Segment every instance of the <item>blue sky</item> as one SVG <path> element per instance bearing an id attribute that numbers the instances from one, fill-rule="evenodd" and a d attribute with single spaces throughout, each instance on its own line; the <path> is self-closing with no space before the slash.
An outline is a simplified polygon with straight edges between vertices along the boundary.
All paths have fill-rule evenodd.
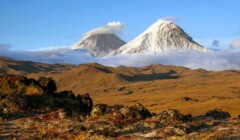
<path id="1" fill-rule="evenodd" d="M 238 0 L 169 0 L 0 0 L 0 44 L 10 44 L 13 50 L 35 50 L 41 48 L 46 48 L 56 46 L 70 46 L 79 40 L 82 36 L 82 34 L 97 27 L 103 26 L 107 23 L 113 21 L 121 21 L 126 27 L 120 37 L 127 41 L 131 40 L 143 31 L 161 17 L 170 16 L 178 17 L 180 19 L 176 23 L 180 26 L 191 36 L 205 46 L 215 39 L 224 41 L 233 39 L 240 38 L 240 7 L 239 9 L 240 1 Z"/>

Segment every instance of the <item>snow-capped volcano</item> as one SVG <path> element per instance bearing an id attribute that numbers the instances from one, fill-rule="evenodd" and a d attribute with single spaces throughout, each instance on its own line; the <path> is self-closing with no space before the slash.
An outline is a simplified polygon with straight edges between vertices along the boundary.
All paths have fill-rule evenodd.
<path id="1" fill-rule="evenodd" d="M 89 51 L 91 53 L 96 56 L 104 56 L 116 50 L 123 45 L 126 44 L 126 43 L 114 34 L 110 32 L 93 32 L 95 33 L 90 33 L 86 35 L 85 36 L 85 37 L 78 42 L 72 46 L 72 49 L 85 49 Z"/>
<path id="2" fill-rule="evenodd" d="M 139 54 L 150 53 L 154 53 L 163 52 L 169 50 L 177 50 L 175 49 L 184 50 L 191 50 L 204 51 L 208 50 L 197 43 L 182 29 L 171 21 L 167 21 L 160 19 L 146 30 L 134 39 L 128 43 L 124 45 L 115 51 L 109 54 L 111 55 L 126 54 L 131 54 L 135 53 Z"/>

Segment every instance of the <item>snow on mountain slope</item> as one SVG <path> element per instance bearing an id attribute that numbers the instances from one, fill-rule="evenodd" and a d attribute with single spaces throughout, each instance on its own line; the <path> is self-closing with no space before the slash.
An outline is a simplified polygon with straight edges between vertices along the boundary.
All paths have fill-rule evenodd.
<path id="1" fill-rule="evenodd" d="M 78 42 L 72 46 L 72 49 L 87 49 L 91 53 L 96 56 L 104 56 L 110 53 L 115 50 L 116 50 L 123 45 L 126 44 L 126 43 L 114 34 L 110 32 L 102 32 L 100 33 L 92 33 L 87 35 L 82 39 Z"/>
<path id="2" fill-rule="evenodd" d="M 112 55 L 127 54 L 132 54 L 136 53 L 137 54 L 152 53 L 156 53 L 163 52 L 169 50 L 177 50 L 175 49 L 182 50 L 189 50 L 206 51 L 207 49 L 203 47 L 194 41 L 189 35 L 185 33 L 183 29 L 173 23 L 173 22 L 160 19 L 157 22 L 152 25 L 145 31 L 134 39 L 128 43 L 124 45 L 115 51 L 109 54 L 110 56 Z"/>

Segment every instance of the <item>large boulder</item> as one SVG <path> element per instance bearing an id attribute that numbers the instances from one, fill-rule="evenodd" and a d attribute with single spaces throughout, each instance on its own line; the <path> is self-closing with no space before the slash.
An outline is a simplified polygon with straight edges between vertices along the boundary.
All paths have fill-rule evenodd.
<path id="1" fill-rule="evenodd" d="M 51 93 L 57 90 L 56 83 L 52 78 L 51 78 L 40 77 L 38 81 L 40 85 L 45 93 Z"/>
<path id="2" fill-rule="evenodd" d="M 187 121 L 187 119 L 186 118 L 190 119 L 187 117 L 186 117 L 180 113 L 178 110 L 173 109 L 169 109 L 167 110 L 162 111 L 159 115 L 156 116 L 159 121 L 164 125 L 170 125 L 177 124 Z"/>
<path id="3" fill-rule="evenodd" d="M 145 119 L 152 116 L 152 115 L 143 105 L 138 103 L 139 104 L 136 104 L 132 106 L 128 107 L 128 106 L 121 109 L 120 111 L 125 117 L 129 118 L 144 119 Z"/>
<path id="4" fill-rule="evenodd" d="M 211 110 L 207 112 L 205 116 L 207 117 L 211 117 L 215 119 L 226 119 L 230 117 L 231 117 L 229 113 L 228 112 L 224 112 L 224 111 L 217 109 L 213 109 L 215 110 Z"/>
<path id="5" fill-rule="evenodd" d="M 105 104 L 98 104 L 94 106 L 91 113 L 91 116 L 95 117 L 108 115 L 112 115 L 116 117 L 117 116 L 121 116 L 128 119 L 135 119 L 139 120 L 140 119 L 144 119 L 152 116 L 152 115 L 144 106 L 140 104 L 136 104 L 132 106 L 127 106 L 119 105 L 109 106 Z"/>
<path id="6" fill-rule="evenodd" d="M 105 104 L 96 104 L 93 108 L 91 112 L 91 116 L 94 117 L 102 116 L 107 114 L 111 111 L 110 110 L 111 107 Z"/>
<path id="7" fill-rule="evenodd" d="M 29 79 L 21 75 L 14 75 L 7 74 L 3 75 L 0 75 L 0 93 L 9 94 L 24 94 L 29 95 L 38 94 L 49 93 L 53 93 L 57 89 L 55 81 L 53 79 L 49 78 L 40 77 L 38 81 L 34 79 L 31 78 Z"/>
<path id="8" fill-rule="evenodd" d="M 55 93 L 48 96 L 51 98 L 53 98 L 53 104 L 55 108 L 64 108 L 67 112 L 72 113 L 76 113 L 84 115 L 89 115 L 92 110 L 93 106 L 93 102 L 91 96 L 90 98 L 89 94 L 80 95 L 76 95 L 71 91 L 62 91 L 58 93 Z"/>
<path id="9" fill-rule="evenodd" d="M 80 112 L 84 114 L 88 114 L 87 115 L 91 113 L 93 107 L 93 103 L 92 98 L 88 95 L 90 94 L 85 94 L 83 95 L 79 95 L 78 94 L 77 99 L 80 105 Z"/>
<path id="10" fill-rule="evenodd" d="M 42 88 L 36 80 L 32 79 L 27 79 L 26 77 L 19 75 L 11 75 L 7 74 L 5 75 L 0 75 L 0 93 L 3 94 L 30 94 L 28 95 L 35 94 L 41 94 L 43 93 L 43 89 Z"/>
<path id="11" fill-rule="evenodd" d="M 91 116 L 94 117 L 109 115 L 112 115 L 121 114 L 120 110 L 125 107 L 122 105 L 117 105 L 109 106 L 105 104 L 96 104 L 93 108 L 91 112 Z"/>

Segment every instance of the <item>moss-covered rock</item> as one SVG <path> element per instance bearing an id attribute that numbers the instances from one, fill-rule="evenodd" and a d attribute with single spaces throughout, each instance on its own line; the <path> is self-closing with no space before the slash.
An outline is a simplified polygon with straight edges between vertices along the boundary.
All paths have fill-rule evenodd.
<path id="1" fill-rule="evenodd" d="M 168 126 L 168 125 L 172 126 L 170 125 L 175 125 L 183 122 L 186 121 L 184 115 L 181 114 L 178 110 L 172 109 L 167 109 L 169 110 L 165 110 L 163 111 L 159 114 L 155 116 L 156 119 L 160 121 L 163 125 Z"/>

